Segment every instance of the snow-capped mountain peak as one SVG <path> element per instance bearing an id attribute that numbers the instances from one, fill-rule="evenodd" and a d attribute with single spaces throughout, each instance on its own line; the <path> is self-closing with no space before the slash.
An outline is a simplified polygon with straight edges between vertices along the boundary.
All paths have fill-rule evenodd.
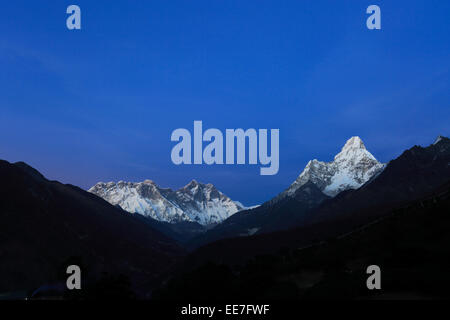
<path id="1" fill-rule="evenodd" d="M 238 211 L 245 209 L 239 202 L 235 202 L 219 191 L 211 184 L 203 184 L 193 180 L 181 189 L 174 191 L 169 188 L 161 188 L 156 183 L 151 180 L 136 183 L 120 181 L 116 183 L 112 182 L 106 183 L 99 182 L 88 191 L 94 193 L 114 205 L 118 205 L 123 209 L 132 213 L 138 213 L 145 216 L 149 216 L 157 220 L 171 223 L 175 223 L 185 221 L 196 222 L 203 225 L 209 225 L 219 223 Z"/>
<path id="2" fill-rule="evenodd" d="M 185 188 L 193 188 L 198 187 L 199 183 L 194 179 L 192 180 L 188 183 L 188 184 L 183 187 Z"/>
<path id="3" fill-rule="evenodd" d="M 445 139 L 445 137 L 441 135 L 439 135 L 436 139 L 434 143 L 433 144 L 433 145 L 437 145 L 438 143 L 444 139 Z"/>
<path id="4" fill-rule="evenodd" d="M 383 169 L 385 165 L 377 161 L 375 157 L 367 150 L 362 140 L 358 137 L 354 136 L 347 141 L 342 149 L 334 158 L 333 162 L 324 162 L 316 160 L 309 161 L 304 170 L 289 188 L 277 197 L 278 199 L 293 195 L 295 191 L 309 181 L 313 183 L 324 193 L 329 196 L 334 196 L 345 190 L 358 188 Z"/>
<path id="5" fill-rule="evenodd" d="M 362 152 L 366 151 L 368 155 L 369 155 L 373 158 L 374 158 L 367 150 L 363 142 L 358 136 L 354 136 L 347 141 L 344 146 L 341 150 L 341 152 L 336 155 L 334 159 L 336 160 L 341 159 L 342 159 L 354 156 L 355 153 Z"/>

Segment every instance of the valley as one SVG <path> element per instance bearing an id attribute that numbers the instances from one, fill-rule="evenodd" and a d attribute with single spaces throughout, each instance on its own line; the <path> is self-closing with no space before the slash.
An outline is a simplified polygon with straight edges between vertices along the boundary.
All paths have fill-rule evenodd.
<path id="1" fill-rule="evenodd" d="M 450 283 L 445 273 L 447 252 L 450 169 L 450 139 L 440 136 L 433 145 L 426 147 L 414 146 L 386 165 L 380 163 L 367 151 L 359 138 L 350 139 L 332 163 L 310 162 L 294 183 L 279 195 L 257 207 L 248 209 L 229 198 L 212 185 L 193 181 L 176 191 L 160 187 L 150 180 L 138 183 L 124 182 L 98 183 L 87 192 L 74 186 L 48 180 L 36 170 L 23 163 L 0 162 L 0 173 L 2 177 L 0 211 L 0 274 L 0 291 L 2 296 L 23 295 L 35 298 L 51 295 L 68 299 L 92 299 L 114 295 L 127 299 L 132 298 L 164 300 L 189 299 L 201 301 L 221 300 L 231 297 L 273 299 L 324 298 L 380 298 L 394 296 L 446 297 L 446 291 L 440 286 Z M 84 275 L 82 293 L 67 293 L 62 286 L 66 264 L 79 265 Z M 365 269 L 370 264 L 379 264 L 383 271 L 383 294 L 368 293 L 364 287 Z M 340 191 L 335 195 L 330 191 L 335 185 Z M 348 176 L 341 180 L 343 171 Z"/>

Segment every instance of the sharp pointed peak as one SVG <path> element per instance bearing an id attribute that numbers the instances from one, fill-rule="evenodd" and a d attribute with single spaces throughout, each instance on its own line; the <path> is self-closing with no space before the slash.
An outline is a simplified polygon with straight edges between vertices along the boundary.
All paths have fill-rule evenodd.
<path id="1" fill-rule="evenodd" d="M 432 144 L 435 145 L 442 141 L 443 140 L 448 140 L 450 139 L 442 135 L 439 135 L 436 139 L 434 143 Z"/>
<path id="2" fill-rule="evenodd" d="M 351 148 L 362 149 L 366 149 L 364 144 L 362 140 L 359 136 L 354 136 L 347 140 L 342 150 L 350 149 Z"/>
<path id="3" fill-rule="evenodd" d="M 183 188 L 190 188 L 200 185 L 200 184 L 197 180 L 193 179 Z"/>
<path id="4" fill-rule="evenodd" d="M 306 167 L 310 167 L 315 165 L 321 162 L 322 161 L 320 161 L 316 159 L 312 159 L 314 160 L 309 160 L 306 166 Z"/>

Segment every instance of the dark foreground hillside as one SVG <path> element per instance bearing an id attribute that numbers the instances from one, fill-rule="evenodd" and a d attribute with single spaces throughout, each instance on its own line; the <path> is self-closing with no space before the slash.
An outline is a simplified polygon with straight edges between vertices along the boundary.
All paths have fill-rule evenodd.
<path id="1" fill-rule="evenodd" d="M 0 161 L 0 253 L 0 298 L 18 298 L 28 295 L 37 289 L 48 290 L 53 287 L 59 290 L 65 285 L 67 265 L 76 264 L 81 266 L 83 285 L 88 285 L 102 279 L 118 279 L 117 283 L 129 285 L 137 293 L 141 286 L 149 287 L 154 280 L 183 253 L 174 242 L 138 219 L 111 205 L 100 198 L 73 186 L 47 180 L 36 170 L 23 163 L 12 164 L 5 161 Z"/>
<path id="2" fill-rule="evenodd" d="M 249 259 L 246 263 L 238 264 L 238 260 L 230 260 L 220 264 L 221 259 L 209 256 L 213 261 L 188 272 L 179 274 L 155 294 L 156 299 L 207 300 L 221 300 L 226 298 L 269 299 L 332 298 L 381 298 L 385 299 L 414 298 L 449 298 L 450 268 L 450 182 L 427 197 L 392 210 L 387 216 L 347 234 L 342 234 L 307 248 L 299 249 L 291 249 L 287 247 L 277 253 L 261 255 Z M 373 264 L 380 266 L 382 290 L 369 291 L 366 286 L 366 267 Z M 239 239 L 235 239 L 233 245 L 239 255 Z M 221 249 L 230 249 L 223 241 Z M 215 244 L 218 251 L 221 245 Z"/>

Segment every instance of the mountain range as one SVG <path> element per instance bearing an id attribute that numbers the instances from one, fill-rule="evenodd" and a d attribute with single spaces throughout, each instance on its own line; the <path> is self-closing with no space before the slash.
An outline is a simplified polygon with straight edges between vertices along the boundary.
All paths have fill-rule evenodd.
<path id="1" fill-rule="evenodd" d="M 357 189 L 381 173 L 387 165 L 380 163 L 366 148 L 360 137 L 351 137 L 331 162 L 324 162 L 316 160 L 309 161 L 305 168 L 298 177 L 286 190 L 260 206 L 256 208 L 239 212 L 211 230 L 193 240 L 192 245 L 195 246 L 225 237 L 245 236 L 291 228 L 301 224 L 308 219 L 309 213 L 323 202 L 334 197 L 343 191 Z"/>
<path id="2" fill-rule="evenodd" d="M 432 192 L 386 211 L 383 216 L 357 227 L 342 221 L 334 221 L 286 231 L 255 236 L 222 240 L 198 249 L 183 260 L 174 276 L 154 293 L 154 299 L 166 301 L 212 301 L 225 300 L 231 297 L 240 301 L 256 300 L 297 301 L 314 299 L 337 300 L 393 300 L 448 299 L 450 295 L 448 289 L 450 283 L 449 264 L 450 248 L 447 244 L 450 240 L 450 181 Z M 381 290 L 367 290 L 367 267 L 375 264 L 381 268 Z M 298 306 L 294 306 L 288 315 L 296 312 Z M 354 214 L 365 215 L 365 209 Z"/>
<path id="3" fill-rule="evenodd" d="M 247 260 L 257 255 L 275 252 L 281 248 L 297 248 L 306 247 L 336 238 L 372 224 L 394 212 L 408 213 L 411 203 L 421 206 L 426 203 L 420 199 L 426 198 L 433 203 L 433 195 L 446 191 L 450 185 L 450 138 L 439 137 L 436 142 L 427 147 L 415 146 L 405 151 L 397 158 L 389 162 L 381 173 L 356 190 L 349 190 L 342 192 L 335 197 L 322 200 L 320 204 L 311 209 L 307 209 L 303 200 L 299 202 L 294 199 L 288 199 L 284 203 L 266 204 L 254 210 L 240 212 L 220 225 L 195 239 L 192 247 L 200 247 L 191 254 L 183 266 L 197 266 L 207 261 L 214 261 L 233 264 Z M 279 216 L 290 217 L 291 226 L 285 230 L 270 228 L 271 224 L 275 224 Z M 241 231 L 260 226 L 259 222 L 266 222 L 265 228 L 266 232 L 259 232 L 251 236 L 242 236 Z M 220 249 L 221 255 L 216 255 Z M 311 188 L 312 183 L 306 187 Z"/>
<path id="4" fill-rule="evenodd" d="M 438 212 L 444 224 L 443 215 L 448 205 L 448 188 L 450 181 L 450 138 L 440 137 L 428 147 L 414 146 L 386 164 L 379 163 L 366 149 L 360 138 L 353 136 L 331 162 L 311 161 L 291 186 L 277 196 L 256 208 L 248 209 L 230 199 L 210 184 L 206 185 L 193 181 L 177 191 L 161 188 L 151 181 L 136 183 L 99 183 L 87 192 L 77 187 L 48 180 L 37 171 L 26 164 L 0 161 L 0 197 L 0 298 L 19 290 L 28 291 L 65 281 L 64 267 L 69 263 L 82 265 L 88 282 L 94 282 L 106 274 L 125 274 L 130 280 L 135 291 L 150 292 L 167 278 L 184 274 L 210 261 L 231 265 L 246 263 L 258 255 L 274 254 L 284 247 L 303 252 L 301 248 L 317 247 L 358 232 L 360 240 L 377 246 L 377 234 L 386 231 L 391 238 L 389 247 L 402 256 L 410 251 L 398 247 L 395 229 L 384 230 L 396 224 L 397 217 L 402 217 L 402 225 L 414 224 L 407 228 L 419 233 L 422 228 L 432 228 L 420 240 L 426 242 L 432 236 L 444 235 L 440 223 L 423 215 Z M 421 218 L 409 220 L 407 216 L 415 210 L 421 213 Z M 363 231 L 373 225 L 378 226 L 370 234 L 370 242 Z M 430 242 L 429 252 L 440 252 L 434 241 Z M 314 260 L 317 265 L 328 258 L 321 256 Z M 196 276 L 188 275 L 189 281 L 197 281 Z M 392 219 L 392 223 L 380 223 L 386 219 Z M 203 276 L 208 269 L 198 269 Z M 404 232 L 402 237 L 415 237 Z M 408 242 L 408 246 L 415 246 L 414 242 Z M 185 248 L 193 250 L 188 255 Z M 308 255 L 301 261 L 308 261 Z"/>
<path id="5" fill-rule="evenodd" d="M 181 261 L 169 282 L 164 284 L 155 293 L 156 298 L 164 300 L 202 299 L 211 301 L 228 297 L 236 297 L 240 299 L 304 299 L 319 298 L 324 299 L 448 299 L 450 278 L 448 271 L 450 250 L 448 246 L 450 222 L 448 213 L 450 208 L 450 138 L 438 137 L 435 142 L 427 147 L 415 146 L 405 151 L 359 188 L 345 190 L 334 197 L 320 198 L 324 193 L 313 183 L 309 181 L 297 189 L 293 197 L 267 203 L 257 209 L 238 213 L 202 236 L 203 244 Z M 236 236 L 239 232 L 249 227 L 248 221 L 256 223 L 266 220 L 275 223 L 278 216 L 293 218 L 289 229 L 269 232 L 259 232 L 250 236 Z M 366 290 L 367 267 L 374 264 L 382 268 L 382 290 Z M 320 203 L 314 207 L 312 199 L 305 195 L 310 195 Z M 213 283 L 205 279 L 205 275 L 218 280 Z M 312 203 L 313 209 L 307 209 L 307 202 Z M 266 216 L 261 221 L 256 216 Z"/>
<path id="6" fill-rule="evenodd" d="M 106 183 L 101 182 L 92 187 L 88 191 L 104 199 L 114 205 L 118 205 L 123 209 L 131 213 L 137 213 L 154 219 L 163 222 L 174 223 L 189 222 L 197 223 L 203 226 L 210 226 L 221 222 L 228 218 L 235 213 L 245 208 L 241 203 L 233 201 L 228 197 L 218 190 L 211 184 L 203 184 L 193 180 L 188 184 L 178 190 L 174 191 L 168 188 L 162 188 L 149 179 L 143 182 L 135 183 L 121 181 L 117 183 L 112 182 Z"/>
<path id="7" fill-rule="evenodd" d="M 232 200 L 217 189 L 211 184 L 203 184 L 193 180 L 186 186 L 176 191 L 166 188 L 162 188 L 149 179 L 139 183 L 125 182 L 121 181 L 117 183 L 111 182 L 107 183 L 99 182 L 88 191 L 101 197 L 112 204 L 117 205 L 128 212 L 140 214 L 154 219 L 158 221 L 173 224 L 184 222 L 198 223 L 209 228 L 227 221 L 222 227 L 227 228 L 228 223 L 233 224 L 239 220 L 239 225 L 247 225 L 235 235 L 250 235 L 260 232 L 263 228 L 261 224 L 266 223 L 273 230 L 291 226 L 292 220 L 292 215 L 280 215 L 268 219 L 267 222 L 249 220 L 245 224 L 241 218 L 245 214 L 245 221 L 248 217 L 246 212 L 232 219 L 228 219 L 238 212 L 248 209 L 255 209 L 256 220 L 264 219 L 267 206 L 284 207 L 287 200 L 293 200 L 302 205 L 296 207 L 296 215 L 309 210 L 318 205 L 324 200 L 346 190 L 358 188 L 383 170 L 385 165 L 377 161 L 373 155 L 366 149 L 364 144 L 359 137 L 352 137 L 347 141 L 342 149 L 331 162 L 323 162 L 315 159 L 309 162 L 297 179 L 283 192 L 259 208 L 245 208 L 241 203 Z M 182 232 L 188 232 L 191 225 L 185 224 Z"/>

